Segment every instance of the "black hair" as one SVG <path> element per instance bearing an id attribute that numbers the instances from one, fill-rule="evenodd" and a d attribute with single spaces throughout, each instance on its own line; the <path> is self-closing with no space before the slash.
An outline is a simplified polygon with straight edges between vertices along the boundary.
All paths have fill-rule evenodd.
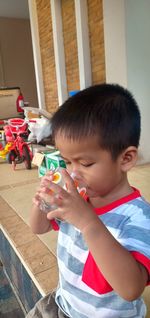
<path id="1" fill-rule="evenodd" d="M 73 96 L 63 103 L 53 116 L 51 121 L 52 125 L 52 131 L 54 139 L 57 135 L 57 133 L 62 134 L 66 137 L 73 140 L 80 140 L 89 136 L 93 136 L 97 135 L 99 138 L 100 147 L 111 152 L 113 160 L 115 160 L 121 152 L 130 146 L 138 147 L 139 143 L 141 126 L 140 121 L 141 121 L 139 109 L 137 103 L 131 93 L 126 89 L 116 84 L 99 84 L 85 89 Z"/>

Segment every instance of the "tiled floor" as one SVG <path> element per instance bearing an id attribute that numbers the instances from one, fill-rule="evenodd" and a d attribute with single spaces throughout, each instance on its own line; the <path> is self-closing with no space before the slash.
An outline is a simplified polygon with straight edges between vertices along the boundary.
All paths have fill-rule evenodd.
<path id="1" fill-rule="evenodd" d="M 57 271 L 57 265 L 56 258 L 52 252 L 47 247 L 35 234 L 33 234 L 30 228 L 2 198 L 0 195 L 0 228 L 4 234 L 16 254 L 32 279 L 34 283 L 37 287 L 41 294 L 44 295 L 52 290 L 56 287 L 58 274 Z"/>
<path id="2" fill-rule="evenodd" d="M 30 170 L 25 170 L 24 166 L 23 164 L 17 165 L 16 170 L 17 171 L 13 171 L 11 165 L 8 164 L 1 160 L 0 163 L 0 194 L 3 199 L 8 203 L 27 224 L 29 223 L 29 215 L 31 207 L 33 195 L 34 195 L 39 183 L 38 173 L 36 167 Z M 40 235 L 40 238 L 52 252 L 52 253 L 56 254 L 56 243 L 57 233 L 53 231 L 47 234 Z"/>
<path id="3" fill-rule="evenodd" d="M 50 286 L 54 289 L 57 279 L 57 268 L 55 255 L 56 251 L 56 243 L 57 233 L 53 231 L 50 233 L 39 236 L 39 238 L 33 234 L 28 226 L 30 209 L 32 202 L 32 198 L 39 183 L 37 168 L 35 167 L 31 170 L 25 170 L 23 165 L 18 165 L 15 172 L 12 170 L 11 166 L 1 160 L 0 165 L 0 188 L 1 204 L 4 206 L 0 213 L 0 218 L 3 218 L 3 225 L 7 232 L 11 233 L 11 237 L 15 245 L 15 248 L 19 250 L 29 269 L 32 269 L 32 275 L 34 276 L 46 294 L 50 290 Z M 150 202 L 150 164 L 147 165 L 137 166 L 129 172 L 129 179 L 131 184 L 136 187 L 139 188 L 144 197 Z M 150 288 L 147 288 L 145 295 L 146 303 L 150 302 Z M 147 317 L 150 318 L 150 311 Z M 7 222 L 9 218 L 12 222 Z"/>
<path id="4" fill-rule="evenodd" d="M 56 287 L 58 278 L 56 258 L 55 256 L 56 250 L 56 238 L 57 234 L 53 231 L 47 234 L 39 236 L 40 238 L 32 233 L 30 228 L 28 225 L 29 215 L 32 202 L 32 198 L 38 185 L 39 181 L 37 170 L 34 166 L 32 170 L 25 170 L 23 165 L 17 165 L 16 171 L 13 171 L 11 165 L 8 164 L 1 161 L 0 165 L 0 218 L 2 229 L 8 236 L 16 252 L 18 252 L 21 257 L 23 263 L 28 270 L 31 277 L 41 293 L 43 295 Z"/>

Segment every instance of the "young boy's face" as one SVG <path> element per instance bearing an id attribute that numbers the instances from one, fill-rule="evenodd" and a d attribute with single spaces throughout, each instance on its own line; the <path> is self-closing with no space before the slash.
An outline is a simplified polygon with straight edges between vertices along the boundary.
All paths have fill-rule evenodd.
<path id="1" fill-rule="evenodd" d="M 61 155 L 66 163 L 67 169 L 69 173 L 74 172 L 78 177 L 78 181 L 85 185 L 87 189 L 87 195 L 92 198 L 97 197 L 105 197 L 115 195 L 114 191 L 117 192 L 121 182 L 122 182 L 123 176 L 120 165 L 120 158 L 116 159 L 116 161 L 112 161 L 111 153 L 105 150 L 101 149 L 99 142 L 97 137 L 87 137 L 79 140 L 71 140 L 62 135 L 57 134 L 55 141 L 56 145 L 59 150 Z"/>

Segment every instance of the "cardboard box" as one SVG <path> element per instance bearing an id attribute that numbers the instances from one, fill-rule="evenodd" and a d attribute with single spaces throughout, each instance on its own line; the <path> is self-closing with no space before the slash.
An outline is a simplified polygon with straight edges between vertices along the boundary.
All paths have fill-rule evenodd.
<path id="1" fill-rule="evenodd" d="M 28 118 L 38 117 L 40 118 L 42 116 L 48 119 L 51 119 L 52 115 L 53 114 L 43 109 L 40 109 L 35 107 L 31 107 L 28 106 L 23 108 L 24 109 L 25 117 Z"/>
<path id="2" fill-rule="evenodd" d="M 0 130 L 0 144 L 4 147 L 6 143 L 5 135 L 4 130 Z"/>
<path id="3" fill-rule="evenodd" d="M 6 87 L 4 88 L 0 88 L 0 119 L 6 119 L 20 116 L 20 113 L 17 112 L 17 108 L 16 103 L 18 97 L 20 93 L 20 88 L 18 87 Z"/>
<path id="4" fill-rule="evenodd" d="M 49 150 L 48 151 L 40 153 L 35 153 L 34 157 L 33 158 L 32 163 L 37 166 L 38 166 L 38 173 L 39 177 L 41 177 L 45 175 L 48 170 L 50 170 L 54 171 L 59 167 L 65 168 L 66 166 L 65 162 L 64 161 L 61 157 L 59 151 Z"/>

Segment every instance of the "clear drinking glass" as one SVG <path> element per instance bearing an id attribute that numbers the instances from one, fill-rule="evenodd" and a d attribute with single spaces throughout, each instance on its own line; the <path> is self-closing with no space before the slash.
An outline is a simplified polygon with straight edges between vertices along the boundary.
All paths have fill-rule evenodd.
<path id="1" fill-rule="evenodd" d="M 50 196 L 52 191 L 51 189 L 49 190 L 50 192 L 46 194 L 45 193 L 41 201 L 40 206 L 40 210 L 46 213 L 50 212 L 51 211 L 56 209 L 57 207 L 56 205 L 52 205 L 50 202 Z M 80 195 L 84 198 L 85 198 L 86 194 L 86 186 L 80 180 L 77 176 L 76 173 L 72 172 L 70 175 L 71 177 L 74 181 L 76 187 Z M 64 181 L 61 173 L 62 169 L 65 169 L 59 167 L 54 173 L 53 177 L 54 177 L 53 181 L 56 185 L 57 184 L 63 188 L 67 191 L 67 187 Z M 56 195 L 57 197 L 57 194 Z"/>
<path id="2" fill-rule="evenodd" d="M 51 211 L 56 209 L 57 207 L 56 205 L 52 205 L 50 202 L 50 198 L 52 191 L 53 190 L 49 189 L 49 193 L 43 195 L 43 197 L 40 203 L 40 210 L 46 213 L 47 213 Z M 59 167 L 54 173 L 53 175 L 53 179 L 52 183 L 53 181 L 56 185 L 57 184 L 63 188 L 65 188 L 65 183 L 63 179 L 62 174 L 61 175 L 62 168 Z"/>

